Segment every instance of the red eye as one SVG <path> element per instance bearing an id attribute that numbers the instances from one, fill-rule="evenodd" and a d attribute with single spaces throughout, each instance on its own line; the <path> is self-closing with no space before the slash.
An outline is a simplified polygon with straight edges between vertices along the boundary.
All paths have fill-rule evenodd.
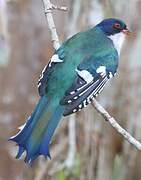
<path id="1" fill-rule="evenodd" d="M 121 29 L 121 25 L 119 23 L 115 23 L 113 27 L 116 29 Z"/>

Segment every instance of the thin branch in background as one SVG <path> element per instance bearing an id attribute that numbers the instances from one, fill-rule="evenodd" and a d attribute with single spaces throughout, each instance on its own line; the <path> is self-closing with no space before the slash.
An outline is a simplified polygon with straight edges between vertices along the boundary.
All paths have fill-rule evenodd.
<path id="1" fill-rule="evenodd" d="M 70 168 L 74 165 L 76 150 L 76 133 L 75 128 L 76 130 L 75 123 L 76 118 L 75 120 L 75 114 L 74 114 L 70 116 L 69 119 L 68 125 L 69 131 L 68 129 L 69 135 L 69 147 L 68 154 L 66 159 L 62 165 L 62 167 L 61 165 L 62 169 L 66 167 L 69 168 Z"/>

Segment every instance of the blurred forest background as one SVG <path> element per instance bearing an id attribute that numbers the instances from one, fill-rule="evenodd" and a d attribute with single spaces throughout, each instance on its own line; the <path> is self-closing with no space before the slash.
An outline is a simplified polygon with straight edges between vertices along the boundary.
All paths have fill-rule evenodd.
<path id="1" fill-rule="evenodd" d="M 44 13 L 43 4 L 41 0 L 0 0 L 0 180 L 128 180 L 141 180 L 141 153 L 122 138 L 106 121 L 90 106 L 75 116 L 71 116 L 63 119 L 55 134 L 51 147 L 52 160 L 45 160 L 41 157 L 30 167 L 26 165 L 23 160 L 18 160 L 14 159 L 17 148 L 14 143 L 6 141 L 9 137 L 17 132 L 17 127 L 23 124 L 33 109 L 38 99 L 37 84 L 40 73 L 44 66 L 48 61 L 54 51 L 52 46 L 51 39 Z M 65 12 L 54 10 L 54 18 L 59 36 L 61 42 L 75 33 L 93 26 L 104 18 L 109 17 L 117 17 L 124 20 L 135 34 L 132 38 L 126 39 L 123 45 L 118 75 L 106 86 L 99 99 L 100 103 L 118 120 L 120 124 L 139 140 L 141 140 L 141 0 L 59 0 L 52 0 L 52 3 L 59 6 L 66 5 L 69 10 Z"/>

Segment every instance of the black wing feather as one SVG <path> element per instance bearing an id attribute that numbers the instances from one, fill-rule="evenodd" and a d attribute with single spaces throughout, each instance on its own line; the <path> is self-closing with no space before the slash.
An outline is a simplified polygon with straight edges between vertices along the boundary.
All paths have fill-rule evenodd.
<path id="1" fill-rule="evenodd" d="M 68 100 L 69 101 L 76 98 L 77 97 L 88 88 L 89 88 L 89 86 L 94 82 L 92 82 L 88 84 L 80 77 L 79 78 L 79 75 L 77 79 L 69 89 L 70 90 L 66 91 L 65 95 L 61 101 L 60 102 L 61 106 L 62 105 L 68 104 Z"/>
<path id="2" fill-rule="evenodd" d="M 85 86 L 81 88 L 78 88 L 81 90 L 76 90 L 76 88 L 75 87 L 75 91 L 73 90 L 75 92 L 75 93 L 71 95 L 71 94 L 65 96 L 60 103 L 66 105 L 66 107 L 65 111 L 63 115 L 65 116 L 78 111 L 85 107 L 90 103 L 91 103 L 92 99 L 102 90 L 108 80 L 107 76 L 101 77 L 100 75 L 99 78 L 97 78 L 93 81 Z M 69 91 L 66 93 L 71 92 L 72 92 L 72 88 L 71 89 L 70 87 L 71 91 Z M 78 98 L 75 98 L 76 97 Z"/>

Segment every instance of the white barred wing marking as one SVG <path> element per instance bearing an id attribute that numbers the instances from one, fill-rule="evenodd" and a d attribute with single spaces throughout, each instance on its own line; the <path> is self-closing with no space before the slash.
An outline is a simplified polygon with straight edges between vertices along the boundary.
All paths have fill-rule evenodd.
<path id="1" fill-rule="evenodd" d="M 60 59 L 58 55 L 59 54 L 54 54 L 50 60 L 49 65 L 50 68 L 53 62 L 54 63 L 59 63 L 64 61 Z"/>
<path id="2" fill-rule="evenodd" d="M 106 74 L 106 67 L 104 66 L 99 66 L 96 71 L 98 73 L 102 76 L 100 77 L 104 77 Z"/>

